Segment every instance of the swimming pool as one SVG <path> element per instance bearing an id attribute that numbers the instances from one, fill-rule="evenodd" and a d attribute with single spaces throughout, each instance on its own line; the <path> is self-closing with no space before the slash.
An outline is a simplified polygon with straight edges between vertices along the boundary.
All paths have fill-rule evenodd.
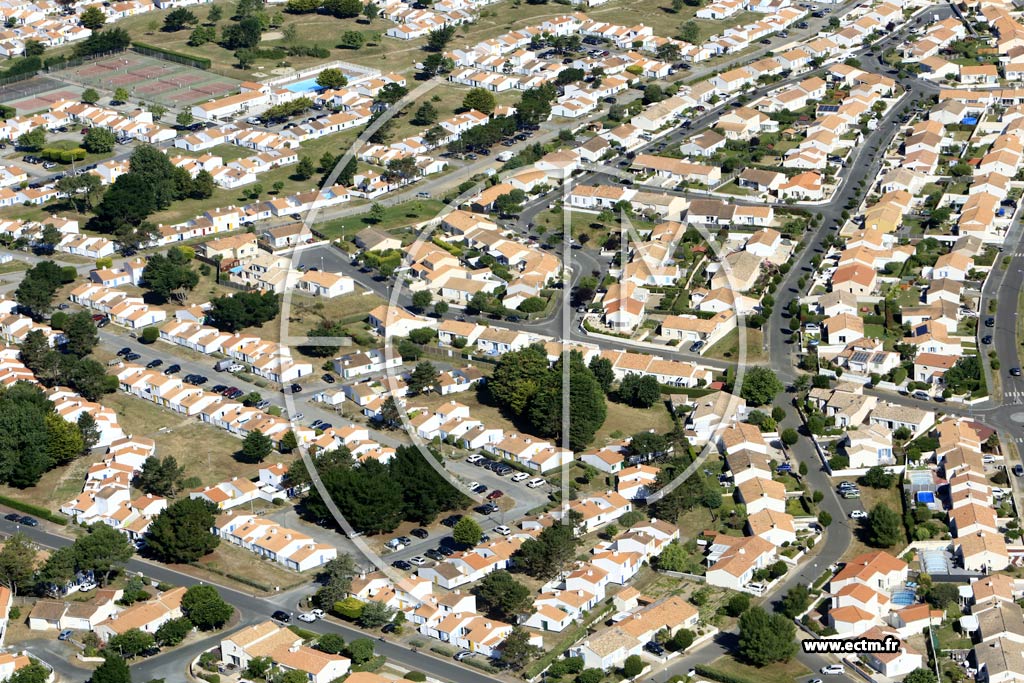
<path id="1" fill-rule="evenodd" d="M 914 591 L 906 589 L 903 589 L 894 591 L 891 597 L 893 604 L 904 606 L 910 605 L 916 603 L 916 595 Z"/>
<path id="2" fill-rule="evenodd" d="M 935 497 L 933 492 L 929 491 L 918 491 L 916 495 L 919 503 L 931 504 L 935 501 Z"/>
<path id="3" fill-rule="evenodd" d="M 317 85 L 316 78 L 310 78 L 283 86 L 288 91 L 297 93 L 312 92 L 318 92 L 324 88 Z"/>

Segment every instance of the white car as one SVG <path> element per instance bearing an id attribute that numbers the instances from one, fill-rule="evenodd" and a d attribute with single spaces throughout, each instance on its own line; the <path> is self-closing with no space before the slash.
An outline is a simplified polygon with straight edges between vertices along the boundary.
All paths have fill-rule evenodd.
<path id="1" fill-rule="evenodd" d="M 536 488 L 543 485 L 545 482 L 544 478 L 538 477 L 529 481 L 526 486 L 530 488 Z"/>
<path id="2" fill-rule="evenodd" d="M 473 490 L 480 485 L 478 481 L 472 481 L 467 484 L 466 483 L 466 488 L 471 491 Z"/>
<path id="3" fill-rule="evenodd" d="M 309 623 L 315 622 L 317 619 L 316 615 L 310 612 L 303 612 L 298 615 L 298 620 Z"/>
<path id="4" fill-rule="evenodd" d="M 483 459 L 483 456 L 479 454 L 472 454 L 466 457 L 466 462 L 472 464 L 473 464 Z"/>
<path id="5" fill-rule="evenodd" d="M 231 373 L 242 372 L 247 368 L 243 365 L 237 363 L 232 365 L 228 368 L 228 372 Z"/>
<path id="6" fill-rule="evenodd" d="M 321 609 L 318 608 L 311 610 L 311 614 L 315 616 L 316 618 L 321 619 L 325 617 L 325 612 Z"/>
<path id="7" fill-rule="evenodd" d="M 852 519 L 865 519 L 868 517 L 868 513 L 863 510 L 854 510 L 848 515 Z"/>
<path id="8" fill-rule="evenodd" d="M 826 675 L 841 675 L 845 674 L 845 666 L 841 664 L 831 664 L 821 668 L 820 673 Z"/>
<path id="9" fill-rule="evenodd" d="M 427 559 L 422 556 L 415 556 L 407 560 L 412 564 L 421 567 L 427 564 Z"/>
<path id="10" fill-rule="evenodd" d="M 82 592 L 86 592 L 91 591 L 97 588 L 97 583 L 89 581 L 80 585 L 79 590 Z"/>
<path id="11" fill-rule="evenodd" d="M 504 536 L 509 536 L 513 531 L 508 527 L 503 525 L 499 525 L 494 528 L 494 532 Z"/>
<path id="12" fill-rule="evenodd" d="M 520 482 L 528 479 L 530 475 L 528 473 L 520 472 L 515 474 L 511 477 L 511 481 L 516 482 Z"/>

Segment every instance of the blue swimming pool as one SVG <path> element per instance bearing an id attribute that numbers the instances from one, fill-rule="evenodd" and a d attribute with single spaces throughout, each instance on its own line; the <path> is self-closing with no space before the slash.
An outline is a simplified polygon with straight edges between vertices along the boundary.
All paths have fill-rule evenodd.
<path id="1" fill-rule="evenodd" d="M 291 92 L 301 93 L 308 92 L 318 92 L 323 89 L 316 84 L 316 78 L 310 78 L 290 84 L 284 86 L 285 89 Z"/>
<path id="2" fill-rule="evenodd" d="M 935 502 L 935 496 L 933 492 L 929 491 L 920 491 L 916 493 L 918 503 L 929 504 Z"/>
<path id="3" fill-rule="evenodd" d="M 915 592 L 911 590 L 902 589 L 900 590 L 894 591 L 891 597 L 893 604 L 903 606 L 914 604 L 916 601 L 916 596 Z"/>

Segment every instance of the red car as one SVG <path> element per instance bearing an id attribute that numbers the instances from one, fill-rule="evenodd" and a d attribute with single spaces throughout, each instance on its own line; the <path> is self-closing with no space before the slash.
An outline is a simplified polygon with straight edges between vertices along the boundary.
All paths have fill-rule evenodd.
<path id="1" fill-rule="evenodd" d="M 487 500 L 495 500 L 502 497 L 504 495 L 503 491 L 497 489 L 492 491 L 486 497 Z"/>
<path id="2" fill-rule="evenodd" d="M 94 322 L 98 322 L 102 320 L 106 317 L 104 314 L 96 314 L 91 316 L 91 317 Z"/>

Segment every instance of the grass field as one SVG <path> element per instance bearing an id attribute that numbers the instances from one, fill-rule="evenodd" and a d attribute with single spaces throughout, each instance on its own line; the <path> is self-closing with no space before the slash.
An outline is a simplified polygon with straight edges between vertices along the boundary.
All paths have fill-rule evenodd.
<path id="1" fill-rule="evenodd" d="M 332 220 L 317 226 L 317 230 L 332 239 L 348 237 L 372 225 L 380 230 L 388 230 L 415 225 L 431 219 L 441 213 L 445 206 L 440 200 L 422 199 L 386 207 L 381 221 L 375 224 L 371 223 L 367 215 L 345 217 Z"/>
<path id="2" fill-rule="evenodd" d="M 720 360 L 737 361 L 739 354 L 739 329 L 728 333 L 719 341 L 705 352 L 704 356 Z M 767 357 L 763 348 L 763 340 L 762 329 L 746 328 L 745 332 L 746 338 L 746 352 L 745 361 L 748 365 L 754 363 L 762 363 L 766 361 Z"/>
<path id="3" fill-rule="evenodd" d="M 775 663 L 767 666 L 757 667 L 743 663 L 730 656 L 724 656 L 712 662 L 710 666 L 716 670 L 731 675 L 737 680 L 746 681 L 750 683 L 789 683 L 811 673 L 805 666 L 795 659 L 782 663 Z"/>
<path id="4" fill-rule="evenodd" d="M 895 486 L 885 489 L 876 489 L 865 486 L 860 487 L 861 492 L 860 505 L 864 511 L 869 511 L 879 503 L 884 503 L 894 511 L 902 518 L 903 510 L 900 489 Z M 864 553 L 878 550 L 866 544 L 867 532 L 864 520 L 849 520 L 853 531 L 850 545 L 846 550 L 842 558 L 846 560 Z M 895 554 L 906 546 L 907 542 L 904 527 L 900 525 L 900 540 L 890 551 Z"/>
<path id="5" fill-rule="evenodd" d="M 659 403 L 648 409 L 638 409 L 617 402 L 607 401 L 607 418 L 596 434 L 594 442 L 599 445 L 612 438 L 611 434 L 632 435 L 642 431 L 653 430 L 658 433 L 665 433 L 671 431 L 673 424 L 671 417 L 663 404 Z"/>

